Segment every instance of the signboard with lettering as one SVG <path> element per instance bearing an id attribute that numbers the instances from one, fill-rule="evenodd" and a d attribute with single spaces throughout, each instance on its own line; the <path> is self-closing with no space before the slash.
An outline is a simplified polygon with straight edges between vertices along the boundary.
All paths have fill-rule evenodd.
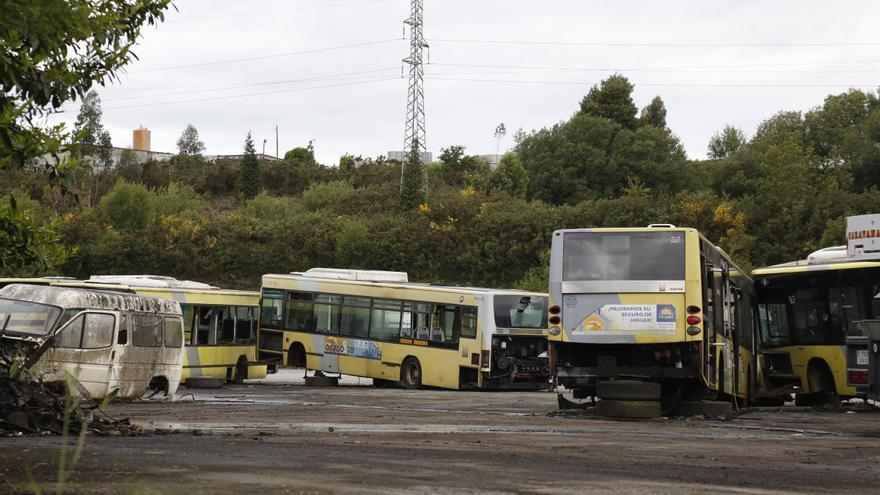
<path id="1" fill-rule="evenodd" d="M 847 257 L 861 257 L 867 255 L 870 257 L 876 257 L 880 256 L 880 215 L 876 214 L 870 214 L 868 215 L 863 215 L 847 217 L 846 226 L 847 252 Z"/>
<path id="2" fill-rule="evenodd" d="M 609 304 L 603 306 L 591 314 L 574 330 L 574 334 L 588 334 L 603 333 L 607 334 L 622 333 L 646 333 L 662 335 L 671 335 L 675 333 L 676 325 L 676 307 L 668 304 Z"/>

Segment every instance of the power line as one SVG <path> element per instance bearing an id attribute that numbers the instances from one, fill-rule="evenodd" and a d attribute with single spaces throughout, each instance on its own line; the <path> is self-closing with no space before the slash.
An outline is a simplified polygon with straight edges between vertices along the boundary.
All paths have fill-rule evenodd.
<path id="1" fill-rule="evenodd" d="M 398 75 L 393 77 L 385 77 L 362 81 L 358 81 L 327 85 L 314 86 L 298 88 L 292 88 L 280 90 L 252 93 L 233 95 L 225 95 L 213 97 L 179 100 L 160 102 L 143 103 L 127 105 L 104 107 L 103 110 L 109 110 L 170 105 L 186 103 L 221 100 L 286 93 L 320 89 L 332 88 L 392 80 L 400 80 Z M 67 113 L 71 110 L 62 110 L 55 113 Z"/>
<path id="2" fill-rule="evenodd" d="M 346 76 L 354 76 L 372 74 L 379 72 L 386 72 L 392 70 L 399 70 L 399 66 L 345 73 L 317 76 L 305 78 L 260 82 L 231 85 L 193 87 L 184 89 L 193 89 L 190 91 L 174 92 L 121 97 L 105 99 L 102 101 L 114 101 L 153 98 L 168 96 L 178 96 L 188 94 L 230 90 L 273 85 L 288 84 L 318 80 L 335 79 L 351 79 Z M 354 77 L 354 79 L 360 79 L 366 77 Z"/>
<path id="3" fill-rule="evenodd" d="M 355 2 L 327 4 L 305 7 L 297 7 L 293 8 L 269 10 L 246 12 L 208 16 L 172 19 L 165 21 L 169 23 L 182 22 L 187 22 L 228 18 L 263 15 L 289 12 L 314 10 L 338 7 L 354 6 L 367 4 L 386 3 L 392 0 L 364 0 Z"/>
<path id="4" fill-rule="evenodd" d="M 478 64 L 430 63 L 429 66 L 459 67 L 470 68 L 490 68 L 531 70 L 551 72 L 645 72 L 670 73 L 767 73 L 772 74 L 801 73 L 807 74 L 844 73 L 879 73 L 880 69 L 870 69 L 848 70 L 844 69 L 808 70 L 804 69 L 798 70 L 772 70 L 707 68 L 696 69 L 684 68 L 656 68 L 634 67 L 581 67 L 559 66 L 534 66 L 512 65 Z"/>
<path id="5" fill-rule="evenodd" d="M 602 47 L 639 47 L 646 48 L 655 47 L 668 48 L 673 47 L 700 48 L 707 47 L 711 48 L 732 47 L 740 48 L 761 47 L 851 47 L 860 46 L 871 47 L 880 46 L 880 42 L 698 42 L 628 42 L 606 41 L 573 42 L 563 41 L 531 41 L 509 40 L 490 40 L 430 38 L 429 42 L 473 44 L 529 45 L 542 46 L 579 46 Z"/>
<path id="6" fill-rule="evenodd" d="M 164 67 L 151 68 L 134 71 L 130 71 L 130 73 L 138 73 L 171 70 L 217 65 L 275 58 L 317 53 L 341 50 L 359 47 L 372 46 L 400 41 L 402 38 L 395 38 L 339 46 L 298 51 L 267 55 L 224 60 Z"/>
<path id="7" fill-rule="evenodd" d="M 874 88 L 879 85 L 875 83 L 871 84 L 762 84 L 719 83 L 717 84 L 695 83 L 646 83 L 636 82 L 635 86 L 654 87 L 687 87 L 728 88 L 810 88 L 843 87 L 849 88 L 856 87 L 865 87 Z M 529 80 L 496 79 L 466 78 L 426 77 L 426 79 L 438 81 L 488 82 L 495 83 L 551 84 L 554 85 L 593 85 L 600 83 L 596 81 L 563 81 Z"/>

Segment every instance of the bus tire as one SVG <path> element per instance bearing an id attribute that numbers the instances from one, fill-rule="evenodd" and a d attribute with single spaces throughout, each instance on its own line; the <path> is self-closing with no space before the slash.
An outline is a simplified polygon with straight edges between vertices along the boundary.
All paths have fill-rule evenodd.
<path id="1" fill-rule="evenodd" d="M 421 387 L 422 379 L 422 371 L 418 359 L 411 357 L 406 358 L 401 366 L 400 373 L 400 385 L 407 389 L 417 389 Z"/>
<path id="2" fill-rule="evenodd" d="M 248 372 L 247 359 L 242 355 L 238 360 L 234 371 L 233 380 L 233 384 L 243 384 L 247 377 Z"/>
<path id="3" fill-rule="evenodd" d="M 659 401 L 655 401 L 639 400 L 635 401 L 629 400 L 601 400 L 597 402 L 596 413 L 600 416 L 620 418 L 631 418 L 635 419 L 656 418 L 661 416 L 661 405 Z"/>
<path id="4" fill-rule="evenodd" d="M 659 383 L 638 381 L 633 380 L 600 381 L 596 386 L 596 396 L 601 399 L 607 400 L 630 401 L 656 401 L 661 399 L 661 387 Z"/>

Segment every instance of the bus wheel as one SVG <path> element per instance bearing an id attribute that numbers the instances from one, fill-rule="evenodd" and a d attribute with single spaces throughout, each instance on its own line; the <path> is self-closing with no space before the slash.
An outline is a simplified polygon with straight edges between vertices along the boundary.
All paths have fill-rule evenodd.
<path id="1" fill-rule="evenodd" d="M 239 359 L 236 365 L 233 380 L 233 384 L 243 384 L 247 377 L 248 368 L 246 359 L 242 355 Z"/>
<path id="2" fill-rule="evenodd" d="M 419 362 L 416 358 L 407 358 L 402 364 L 400 372 L 400 382 L 403 387 L 409 389 L 417 389 L 421 387 L 422 377 L 421 368 Z"/>

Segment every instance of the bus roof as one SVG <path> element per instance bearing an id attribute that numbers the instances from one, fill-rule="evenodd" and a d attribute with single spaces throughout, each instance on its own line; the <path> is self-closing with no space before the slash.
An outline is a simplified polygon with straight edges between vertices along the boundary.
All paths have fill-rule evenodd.
<path id="1" fill-rule="evenodd" d="M 149 282 L 141 285 L 142 276 L 94 276 L 86 280 L 82 280 L 66 277 L 12 278 L 0 278 L 0 287 L 14 283 L 19 283 L 102 290 L 108 290 L 133 293 L 137 291 L 141 293 L 145 292 L 149 295 L 166 293 L 167 294 L 179 294 L 225 296 L 259 297 L 259 292 L 231 289 L 224 289 L 199 282 L 183 281 L 191 283 L 174 286 L 165 286 Z M 167 279 L 171 277 L 161 277 Z"/>
<path id="2" fill-rule="evenodd" d="M 582 228 L 560 229 L 554 231 L 554 235 L 564 233 L 593 232 L 652 232 L 675 231 L 697 231 L 696 229 L 689 227 L 677 227 L 670 224 L 652 224 L 651 226 L 641 227 L 613 227 L 591 228 Z"/>
<path id="3" fill-rule="evenodd" d="M 845 270 L 867 268 L 875 268 L 880 267 L 880 261 L 854 261 L 851 259 L 842 258 L 831 260 L 822 260 L 818 263 L 805 260 L 791 262 L 755 269 L 752 273 L 753 277 L 777 274 L 794 273 L 814 271 Z"/>
<path id="4" fill-rule="evenodd" d="M 289 274 L 263 274 L 263 281 L 270 280 L 282 281 L 287 280 L 294 281 L 303 280 L 359 286 L 410 289 L 418 289 L 449 293 L 495 294 L 528 295 L 547 297 L 547 293 L 543 293 L 513 289 L 502 289 L 445 285 L 436 285 L 427 283 L 350 280 L 310 276 L 297 272 Z"/>
<path id="5" fill-rule="evenodd" d="M 118 310 L 122 310 L 169 314 L 181 314 L 181 309 L 178 303 L 170 300 L 112 291 L 53 286 L 24 284 L 12 284 L 0 289 L 0 298 L 26 301 L 55 306 L 63 308 Z"/>

